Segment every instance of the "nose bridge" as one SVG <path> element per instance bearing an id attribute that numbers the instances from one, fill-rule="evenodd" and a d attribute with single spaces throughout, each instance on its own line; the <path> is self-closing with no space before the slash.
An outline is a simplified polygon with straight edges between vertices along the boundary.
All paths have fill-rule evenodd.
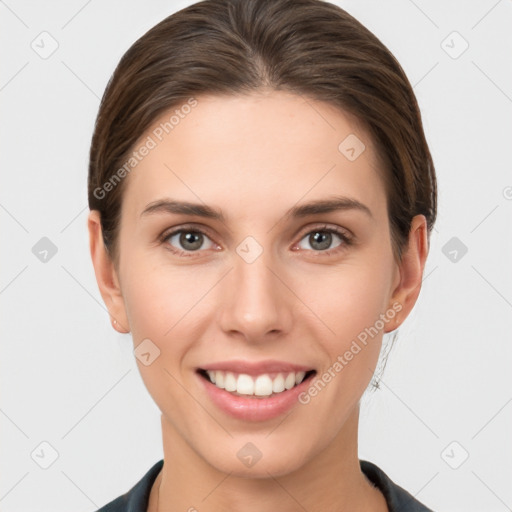
<path id="1" fill-rule="evenodd" d="M 222 315 L 222 326 L 225 331 L 238 331 L 250 340 L 260 340 L 266 335 L 272 332 L 284 331 L 289 328 L 290 314 L 289 306 L 287 303 L 288 297 L 284 294 L 282 285 L 271 270 L 276 265 L 272 262 L 271 251 L 262 251 L 255 257 L 255 247 L 250 245 L 250 240 L 248 245 L 240 244 L 234 257 L 234 268 L 230 275 L 226 290 L 229 297 Z"/>

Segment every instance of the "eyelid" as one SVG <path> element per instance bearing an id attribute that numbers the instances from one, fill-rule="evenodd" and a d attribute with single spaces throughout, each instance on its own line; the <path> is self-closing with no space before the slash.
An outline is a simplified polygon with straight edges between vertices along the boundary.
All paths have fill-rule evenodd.
<path id="1" fill-rule="evenodd" d="M 335 225 L 331 225 L 324 223 L 319 224 L 311 226 L 308 226 L 299 232 L 301 237 L 299 241 L 306 235 L 312 232 L 317 231 L 326 231 L 333 232 L 337 234 L 342 237 L 344 237 L 349 240 L 352 240 L 354 237 L 353 233 L 349 230 L 340 226 Z"/>

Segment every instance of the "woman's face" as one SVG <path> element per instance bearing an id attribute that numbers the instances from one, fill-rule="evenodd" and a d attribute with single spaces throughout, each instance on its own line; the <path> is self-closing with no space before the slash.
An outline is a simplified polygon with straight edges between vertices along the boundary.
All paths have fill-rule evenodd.
<path id="1" fill-rule="evenodd" d="M 220 470 L 232 474 L 262 476 L 283 474 L 293 471 L 322 453 L 332 442 L 342 439 L 350 419 L 357 415 L 358 401 L 369 383 L 378 358 L 383 332 L 394 330 L 407 313 L 397 292 L 401 274 L 392 254 L 385 192 L 372 142 L 353 120 L 329 105 L 285 92 L 232 97 L 199 97 L 167 134 L 160 123 L 166 123 L 176 109 L 161 117 L 139 141 L 150 148 L 126 179 L 118 243 L 120 301 L 111 301 L 111 314 L 131 330 L 141 376 L 161 411 L 164 436 L 187 447 L 190 453 Z M 217 381 L 214 385 L 205 370 Z"/>

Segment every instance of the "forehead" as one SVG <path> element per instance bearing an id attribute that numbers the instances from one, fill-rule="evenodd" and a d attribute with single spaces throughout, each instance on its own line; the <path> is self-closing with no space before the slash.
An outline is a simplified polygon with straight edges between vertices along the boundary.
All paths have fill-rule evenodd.
<path id="1" fill-rule="evenodd" d="M 362 201 L 376 204 L 385 200 L 382 175 L 372 141 L 355 118 L 329 104 L 286 92 L 274 91 L 233 96 L 197 96 L 194 103 L 185 102 L 174 107 L 158 118 L 139 140 L 134 149 L 145 145 L 149 148 L 129 175 L 123 203 L 129 202 L 131 210 L 141 212 L 149 202 L 167 196 L 213 204 L 223 209 L 238 208 L 236 214 L 243 216 L 255 215 L 257 209 L 269 209 L 276 204 L 292 205 L 302 198 L 313 199 L 333 192 L 354 197 Z"/>

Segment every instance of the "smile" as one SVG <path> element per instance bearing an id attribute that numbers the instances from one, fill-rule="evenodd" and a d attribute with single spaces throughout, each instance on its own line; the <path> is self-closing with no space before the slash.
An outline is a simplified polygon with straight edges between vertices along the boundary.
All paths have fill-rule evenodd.
<path id="1" fill-rule="evenodd" d="M 239 396 L 269 397 L 291 389 L 300 384 L 314 373 L 314 370 L 307 371 L 265 373 L 253 376 L 246 373 L 235 373 L 230 371 L 216 370 L 200 370 L 200 374 L 207 379 L 218 388 Z"/>
<path id="2" fill-rule="evenodd" d="M 196 373 L 208 399 L 219 409 L 230 416 L 243 421 L 265 421 L 281 416 L 298 404 L 298 397 L 310 384 L 317 371 L 308 366 L 292 364 L 279 361 L 269 361 L 252 362 L 238 360 L 213 363 L 196 369 Z"/>

